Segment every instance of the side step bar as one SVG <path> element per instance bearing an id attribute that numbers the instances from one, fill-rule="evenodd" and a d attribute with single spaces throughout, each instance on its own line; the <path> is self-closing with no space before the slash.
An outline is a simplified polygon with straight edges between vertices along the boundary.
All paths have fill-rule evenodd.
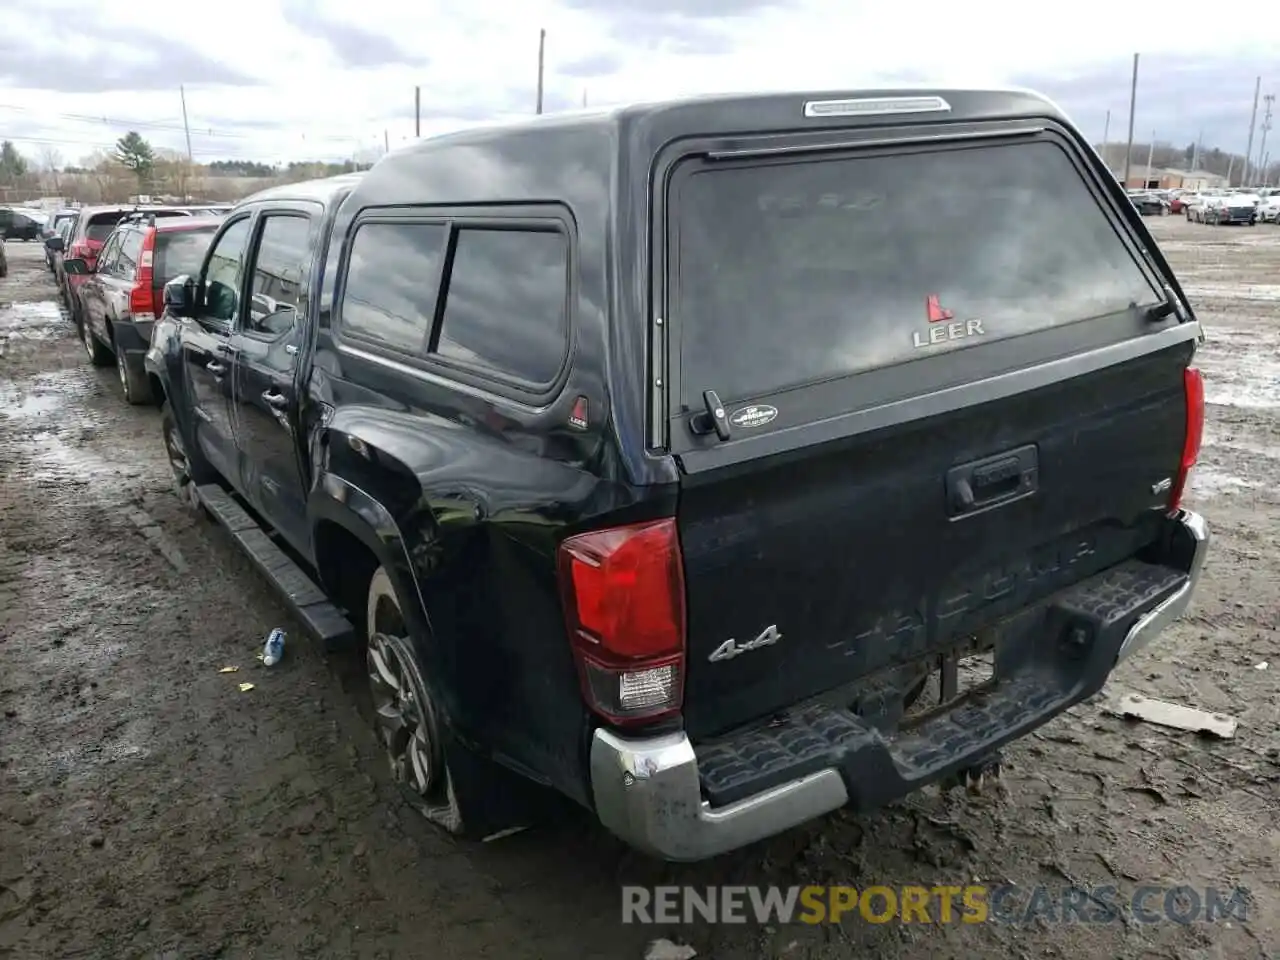
<path id="1" fill-rule="evenodd" d="M 214 483 L 195 487 L 199 501 L 212 516 L 227 529 L 231 536 L 278 591 L 307 630 L 328 649 L 341 646 L 354 638 L 354 627 L 298 564 L 293 561 L 267 534 L 255 520 L 223 489 Z"/>

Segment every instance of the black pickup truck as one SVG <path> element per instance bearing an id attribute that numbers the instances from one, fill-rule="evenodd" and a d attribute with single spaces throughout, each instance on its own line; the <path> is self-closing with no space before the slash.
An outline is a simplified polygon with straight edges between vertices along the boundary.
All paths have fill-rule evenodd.
<path id="1" fill-rule="evenodd" d="M 708 858 L 847 805 L 861 810 L 992 767 L 1001 747 L 1101 689 L 1115 665 L 1143 648 L 1188 605 L 1207 551 L 1207 525 L 1181 503 L 1203 429 L 1203 382 L 1192 362 L 1202 331 L 1174 275 L 1129 199 L 1075 127 L 1041 96 L 1019 91 L 950 90 L 713 97 L 546 118 L 427 139 L 389 155 L 364 174 L 275 188 L 239 203 L 220 228 L 198 275 L 170 282 L 146 364 L 165 400 L 164 439 L 182 495 L 222 521 L 320 639 L 363 643 L 377 721 L 397 775 L 423 812 L 450 830 L 485 835 L 519 825 L 538 796 L 568 795 L 629 844 L 672 861 Z"/>

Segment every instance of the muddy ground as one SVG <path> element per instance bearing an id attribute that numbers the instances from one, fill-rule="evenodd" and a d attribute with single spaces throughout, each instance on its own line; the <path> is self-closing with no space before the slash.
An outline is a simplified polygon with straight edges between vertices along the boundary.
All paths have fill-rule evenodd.
<path id="1" fill-rule="evenodd" d="M 1153 224 L 1209 330 L 1202 356 L 1210 403 L 1206 445 L 1192 500 L 1210 519 L 1217 540 L 1198 603 L 1161 645 L 1120 670 L 1113 686 L 1240 717 L 1239 738 L 1227 744 L 1113 719 L 1095 703 L 1076 709 L 1009 751 L 1002 793 L 980 797 L 920 795 L 866 820 L 840 814 L 713 863 L 677 868 L 629 855 L 581 815 L 484 846 L 457 844 L 418 822 L 392 791 L 344 668 L 305 644 L 286 613 L 220 530 L 185 513 L 171 492 L 154 410 L 125 406 L 112 370 L 94 371 L 62 313 L 36 244 L 8 243 L 11 275 L 0 287 L 0 956 L 54 958 L 363 957 L 639 958 L 656 935 L 695 946 L 700 957 L 1096 957 L 1243 958 L 1280 956 L 1280 697 L 1276 620 L 1280 588 L 1280 227 L 1210 229 L 1171 218 Z M 1250 888 L 1248 922 L 1079 925 L 870 925 L 854 915 L 840 927 L 687 925 L 657 929 L 620 925 L 620 883 L 960 884 L 1116 885 L 1126 893 L 1143 884 Z M 281 667 L 264 671 L 253 658 L 266 631 L 282 623 L 294 640 Z"/>

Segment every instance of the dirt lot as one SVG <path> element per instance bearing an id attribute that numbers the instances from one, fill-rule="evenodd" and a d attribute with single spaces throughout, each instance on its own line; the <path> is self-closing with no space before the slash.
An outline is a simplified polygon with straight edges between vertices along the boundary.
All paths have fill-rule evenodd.
<path id="1" fill-rule="evenodd" d="M 655 935 L 694 945 L 700 957 L 965 957 L 1259 958 L 1280 956 L 1280 697 L 1276 622 L 1280 588 L 1280 228 L 1210 229 L 1171 218 L 1153 224 L 1209 330 L 1202 358 L 1211 403 L 1205 450 L 1192 498 L 1212 523 L 1216 542 L 1199 602 L 1159 647 L 1123 668 L 1113 685 L 1240 717 L 1240 737 L 1226 744 L 1115 720 L 1093 704 L 1077 709 L 1009 751 L 1002 794 L 918 796 L 867 820 L 838 815 L 714 863 L 676 868 L 629 855 L 581 816 L 484 846 L 454 844 L 418 822 L 393 793 L 343 668 L 312 649 L 221 530 L 185 514 L 171 492 L 154 410 L 126 407 L 112 371 L 94 371 L 59 308 L 36 244 L 9 243 L 12 274 L 0 289 L 0 956 L 127 958 L 281 957 L 640 958 Z M 620 883 L 961 884 L 1115 885 L 1127 892 L 1142 884 L 1250 888 L 1248 922 L 1075 924 L 871 925 L 854 916 L 840 927 L 687 925 L 661 929 L 620 925 Z M 266 672 L 253 659 L 265 633 L 283 623 L 292 639 L 284 664 Z"/>

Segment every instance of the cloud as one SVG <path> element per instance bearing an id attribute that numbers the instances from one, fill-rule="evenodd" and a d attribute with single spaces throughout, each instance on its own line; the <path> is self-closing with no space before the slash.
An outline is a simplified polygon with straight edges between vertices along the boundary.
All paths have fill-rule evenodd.
<path id="1" fill-rule="evenodd" d="M 1051 45 L 1041 24 L 1026 20 L 1022 0 L 983 0 L 982 16 L 949 0 L 917 0 L 907 17 L 899 7 L 832 0 L 654 0 L 641 4 L 616 0 L 416 0 L 219 0 L 214 7 L 139 0 L 108 7 L 69 0 L 4 0 L 0 5 L 0 127 L 31 155 L 51 141 L 67 156 L 80 156 L 136 128 L 156 146 L 186 150 L 178 85 L 183 84 L 196 159 L 310 160 L 341 159 L 405 143 L 414 137 L 414 87 L 421 88 L 421 128 L 424 136 L 535 110 L 538 30 L 546 29 L 545 110 L 608 104 L 727 91 L 797 89 L 831 91 L 909 84 L 1026 84 L 1056 97 L 1093 139 L 1101 139 L 1105 110 L 1112 109 L 1111 138 L 1118 141 L 1126 125 L 1131 35 L 1096 28 L 1115 19 L 1105 0 L 1076 0 L 1072 17 L 1053 21 Z M 1255 76 L 1272 71 L 1263 92 L 1280 85 L 1270 35 L 1257 31 L 1243 48 L 1211 46 L 1197 31 L 1173 29 L 1145 33 L 1135 137 L 1189 142 L 1203 123 L 1206 143 L 1243 151 Z M 1231 15 L 1242 22 L 1269 22 L 1272 10 L 1260 0 L 1240 0 Z"/>
<path id="2" fill-rule="evenodd" d="M 578 78 L 586 78 L 609 75 L 616 72 L 622 64 L 622 58 L 620 54 L 615 52 L 603 52 L 588 55 L 579 59 L 569 61 L 558 66 L 557 72 L 564 76 Z"/>
<path id="3" fill-rule="evenodd" d="M 650 0 L 640 6 L 647 12 L 661 16 L 677 14 L 693 19 L 711 19 L 746 16 L 769 9 L 786 8 L 796 6 L 794 0 Z M 617 15 L 630 13 L 637 5 L 624 0 L 566 0 L 565 7 L 606 15 Z"/>
<path id="4" fill-rule="evenodd" d="M 286 22 L 306 34 L 324 40 L 344 66 L 356 69 L 381 67 L 391 64 L 425 65 L 430 61 L 425 55 L 406 51 L 398 42 L 385 34 L 374 32 L 347 19 L 337 19 L 321 14 L 310 0 L 283 0 L 281 11 Z"/>
<path id="5" fill-rule="evenodd" d="M 168 38 L 129 37 L 130 48 L 111 49 L 114 38 L 109 34 L 98 33 L 92 38 L 76 38 L 54 45 L 41 45 L 10 33 L 0 35 L 0 85 L 31 88 L 71 94 L 128 91 L 172 90 L 176 84 L 246 86 L 255 82 L 252 77 L 212 60 L 194 49 Z"/>

